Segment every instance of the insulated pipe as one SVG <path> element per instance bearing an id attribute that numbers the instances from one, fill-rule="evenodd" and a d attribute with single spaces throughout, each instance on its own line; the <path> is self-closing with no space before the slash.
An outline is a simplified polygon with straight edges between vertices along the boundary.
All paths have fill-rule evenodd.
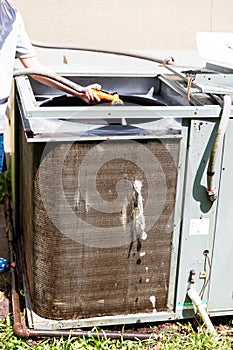
<path id="1" fill-rule="evenodd" d="M 13 229 L 11 211 L 11 206 L 9 197 L 6 197 L 4 204 L 6 223 L 6 228 L 8 240 L 10 256 L 11 271 L 12 291 L 12 298 L 13 320 L 13 330 L 16 335 L 20 337 L 26 338 L 31 337 L 67 337 L 71 336 L 76 338 L 93 336 L 94 337 L 107 337 L 111 338 L 118 339 L 122 338 L 132 340 L 138 339 L 142 340 L 149 339 L 154 335 L 152 334 L 136 333 L 122 333 L 107 331 L 100 331 L 96 332 L 92 331 L 85 331 L 72 329 L 70 330 L 50 330 L 32 329 L 27 327 L 25 323 L 22 319 L 20 311 L 20 306 L 19 295 L 16 289 L 16 265 L 14 256 L 13 243 Z"/>
<path id="2" fill-rule="evenodd" d="M 216 335 L 217 333 L 207 313 L 205 306 L 204 306 L 200 297 L 197 291 L 192 287 L 190 287 L 187 292 L 188 297 L 189 297 L 195 306 L 204 323 L 210 331 L 212 333 Z"/>
<path id="3" fill-rule="evenodd" d="M 228 95 L 224 95 L 223 100 L 223 107 L 220 114 L 221 118 L 219 124 L 218 130 L 216 135 L 211 153 L 208 165 L 207 174 L 207 193 L 210 200 L 211 201 L 215 201 L 217 198 L 217 189 L 215 183 L 215 178 L 216 164 L 217 158 L 221 149 L 222 149 L 223 141 L 227 126 L 230 118 L 231 110 L 231 97 Z"/>

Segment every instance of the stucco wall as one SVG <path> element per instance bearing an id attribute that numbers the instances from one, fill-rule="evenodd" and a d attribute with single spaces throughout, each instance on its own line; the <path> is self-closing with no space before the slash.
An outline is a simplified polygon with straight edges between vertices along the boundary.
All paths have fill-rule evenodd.
<path id="1" fill-rule="evenodd" d="M 192 50 L 196 48 L 195 39 L 196 31 L 226 31 L 233 32 L 233 0 L 168 0 L 164 1 L 158 0 L 64 0 L 11 0 L 20 10 L 24 18 L 27 30 L 32 40 L 50 43 L 57 43 L 87 46 L 108 47 L 121 49 L 184 50 Z"/>

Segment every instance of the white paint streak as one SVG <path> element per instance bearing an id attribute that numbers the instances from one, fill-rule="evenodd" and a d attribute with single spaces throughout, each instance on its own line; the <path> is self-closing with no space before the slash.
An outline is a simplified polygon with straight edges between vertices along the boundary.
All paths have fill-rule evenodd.
<path id="1" fill-rule="evenodd" d="M 142 240 L 146 240 L 148 236 L 146 232 L 144 231 L 143 230 L 142 237 L 141 236 Z"/>
<path id="2" fill-rule="evenodd" d="M 155 306 L 156 297 L 153 295 L 151 296 L 150 297 L 150 301 L 152 304 L 153 309 L 153 313 L 157 312 Z"/>
<path id="3" fill-rule="evenodd" d="M 133 185 L 135 190 L 136 191 L 138 196 L 137 198 L 138 212 L 136 216 L 136 222 L 137 228 L 139 228 L 141 232 L 141 238 L 142 240 L 146 240 L 147 238 L 147 234 L 145 231 L 145 219 L 143 209 L 143 198 L 141 193 L 142 183 L 140 180 L 135 180 Z"/>

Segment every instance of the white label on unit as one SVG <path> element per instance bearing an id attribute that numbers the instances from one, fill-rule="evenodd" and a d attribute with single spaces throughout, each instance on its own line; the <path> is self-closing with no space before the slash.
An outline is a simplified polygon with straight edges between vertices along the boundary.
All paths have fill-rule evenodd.
<path id="1" fill-rule="evenodd" d="M 203 218 L 199 219 L 192 219 L 190 220 L 189 235 L 208 235 L 209 231 L 209 219 L 207 218 Z"/>

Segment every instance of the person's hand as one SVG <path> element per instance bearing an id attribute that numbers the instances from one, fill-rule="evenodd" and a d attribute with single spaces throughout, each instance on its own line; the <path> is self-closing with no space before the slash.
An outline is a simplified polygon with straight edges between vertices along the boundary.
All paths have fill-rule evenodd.
<path id="1" fill-rule="evenodd" d="M 92 90 L 101 90 L 101 85 L 97 84 L 92 84 L 86 87 L 87 90 L 86 93 L 81 95 L 81 97 L 85 102 L 89 104 L 93 104 L 97 103 L 101 101 L 101 98 Z"/>

